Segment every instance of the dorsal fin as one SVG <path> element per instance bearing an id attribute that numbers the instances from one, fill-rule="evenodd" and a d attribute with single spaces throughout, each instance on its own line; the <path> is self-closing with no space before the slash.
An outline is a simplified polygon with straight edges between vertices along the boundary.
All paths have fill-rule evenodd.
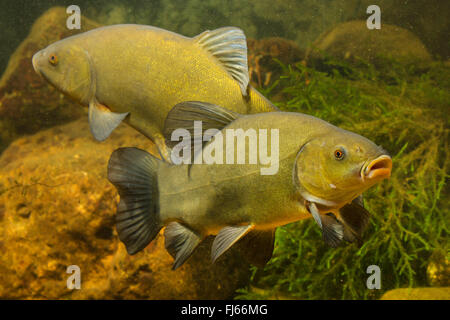
<path id="1" fill-rule="evenodd" d="M 213 129 L 221 130 L 240 116 L 240 114 L 228 110 L 219 106 L 208 103 L 195 101 L 188 101 L 177 104 L 168 114 L 165 121 L 163 132 L 166 144 L 170 148 L 172 148 L 180 142 L 178 141 L 172 141 L 172 133 L 178 129 L 184 129 L 189 131 L 192 140 L 191 143 L 191 153 L 192 159 L 195 155 L 195 151 L 194 147 L 197 145 L 202 147 L 208 142 L 202 140 L 206 130 Z M 194 121 L 201 121 L 202 127 L 200 132 L 195 132 L 194 127 Z"/>
<path id="2" fill-rule="evenodd" d="M 229 74 L 238 82 L 243 96 L 247 96 L 247 89 L 249 82 L 247 51 L 247 45 L 245 35 L 241 29 L 233 27 L 225 27 L 214 30 L 203 32 L 194 38 L 197 43 L 203 48 L 209 52 L 220 61 Z"/>

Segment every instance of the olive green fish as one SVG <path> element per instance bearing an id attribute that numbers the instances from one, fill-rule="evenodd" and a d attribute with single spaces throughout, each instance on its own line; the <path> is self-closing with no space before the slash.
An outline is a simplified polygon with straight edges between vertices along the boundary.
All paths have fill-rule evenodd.
<path id="1" fill-rule="evenodd" d="M 118 234 L 130 254 L 136 254 L 155 238 L 161 228 L 165 226 L 165 240 L 166 248 L 175 260 L 173 268 L 181 266 L 204 238 L 210 235 L 216 235 L 212 248 L 212 261 L 241 239 L 249 249 L 247 255 L 251 262 L 257 265 L 264 265 L 272 256 L 275 228 L 298 220 L 313 217 L 322 230 L 324 241 L 335 247 L 343 240 L 351 241 L 358 240 L 368 223 L 369 214 L 362 206 L 361 194 L 376 183 L 390 176 L 392 165 L 391 159 L 382 148 L 360 135 L 341 129 L 315 117 L 298 113 L 276 112 L 242 115 L 211 104 L 199 102 L 186 102 L 177 105 L 168 115 L 165 124 L 166 140 L 173 145 L 173 133 L 178 129 L 191 133 L 195 142 L 206 140 L 201 147 L 202 152 L 194 151 L 194 163 L 175 165 L 159 160 L 145 151 L 134 148 L 121 148 L 113 152 L 108 165 L 108 178 L 117 188 L 121 199 L 118 206 L 116 219 Z M 240 156 L 234 150 L 236 140 L 246 135 L 252 130 L 263 132 L 271 129 L 271 138 L 258 142 L 261 148 L 278 154 L 271 165 L 277 168 L 276 172 L 262 174 L 261 169 L 270 167 L 263 157 L 251 161 L 250 144 L 243 149 L 247 160 L 243 163 L 228 164 L 224 163 L 200 164 L 209 155 L 225 154 L 230 150 L 236 153 L 235 158 Z M 223 138 L 229 131 L 240 132 L 233 141 Z M 212 139 L 204 139 L 211 128 L 221 130 L 214 134 Z M 202 133 L 195 132 L 195 121 L 202 121 Z"/>
<path id="2" fill-rule="evenodd" d="M 226 105 L 230 110 L 241 113 L 256 113 L 276 110 L 275 106 L 249 85 L 246 38 L 242 30 L 232 27 L 226 27 L 211 31 L 206 31 L 195 37 L 190 38 L 168 31 L 154 27 L 141 25 L 115 25 L 99 28 L 55 42 L 33 56 L 32 63 L 36 72 L 63 93 L 84 106 L 89 106 L 89 119 L 91 131 L 97 140 L 102 141 L 124 120 L 135 129 L 154 141 L 167 157 L 162 131 L 166 115 L 175 104 L 190 100 L 199 100 L 221 105 Z"/>

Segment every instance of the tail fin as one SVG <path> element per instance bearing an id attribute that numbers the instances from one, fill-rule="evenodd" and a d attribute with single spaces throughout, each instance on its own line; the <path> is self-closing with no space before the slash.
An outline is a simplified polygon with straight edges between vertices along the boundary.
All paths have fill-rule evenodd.
<path id="1" fill-rule="evenodd" d="M 154 157 L 147 152 L 136 148 L 119 148 L 112 153 L 108 165 L 108 179 L 118 190 L 120 197 L 120 202 L 117 208 L 116 225 L 120 240 L 125 244 L 128 253 L 132 255 L 143 249 L 156 237 L 163 225 L 160 220 L 159 211 L 159 195 L 156 171 L 158 167 L 158 159 Z"/>

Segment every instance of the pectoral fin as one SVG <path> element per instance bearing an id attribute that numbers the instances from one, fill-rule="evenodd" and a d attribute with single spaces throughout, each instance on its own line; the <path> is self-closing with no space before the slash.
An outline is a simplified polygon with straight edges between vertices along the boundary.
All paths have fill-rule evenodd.
<path id="1" fill-rule="evenodd" d="M 177 222 L 171 222 L 166 228 L 164 232 L 165 238 L 165 245 L 166 249 L 172 256 L 175 260 L 172 269 L 174 270 L 181 266 L 192 254 L 195 248 L 199 245 L 203 238 L 190 229 Z"/>
<path id="2" fill-rule="evenodd" d="M 246 225 L 242 226 L 230 226 L 222 228 L 214 240 L 212 247 L 211 254 L 213 264 L 217 259 L 220 256 L 234 244 L 251 230 L 255 226 L 251 225 Z"/>
<path id="3" fill-rule="evenodd" d="M 312 215 L 315 221 L 322 230 L 322 221 L 320 215 L 320 214 L 315 203 L 309 203 L 308 205 L 308 209 L 309 211 Z"/>
<path id="4" fill-rule="evenodd" d="M 95 140 L 101 141 L 105 140 L 118 125 L 124 120 L 128 113 L 115 113 L 110 111 L 107 107 L 96 102 L 91 102 L 89 105 L 89 122 L 91 131 L 94 136 Z"/>
<path id="5" fill-rule="evenodd" d="M 249 81 L 246 37 L 242 30 L 234 27 L 225 27 L 210 31 L 209 30 L 202 33 L 194 38 L 197 43 L 219 61 L 228 73 L 238 82 L 243 96 L 247 96 L 247 89 Z"/>
<path id="6" fill-rule="evenodd" d="M 322 232 L 324 241 L 330 246 L 335 248 L 339 246 L 342 241 L 344 237 L 344 226 L 332 215 L 321 215 L 323 227 Z"/>
<path id="7" fill-rule="evenodd" d="M 352 242 L 356 236 L 356 239 L 361 240 L 362 234 L 367 227 L 369 222 L 370 214 L 363 206 L 362 197 L 358 197 L 350 203 L 346 205 L 339 210 L 339 217 L 350 231 L 351 235 L 346 237 L 348 241 Z"/>
<path id="8" fill-rule="evenodd" d="M 319 226 L 322 230 L 323 240 L 329 245 L 333 247 L 337 247 L 341 242 L 344 237 L 344 228 L 342 224 L 338 221 L 337 221 L 335 217 L 326 215 L 320 215 L 319 211 L 315 203 L 310 202 L 308 206 L 309 211 L 312 215 L 314 219 Z"/>
<path id="9" fill-rule="evenodd" d="M 274 248 L 275 233 L 275 229 L 270 230 L 253 230 L 248 233 L 240 242 L 240 243 L 245 251 L 245 258 L 252 264 L 259 267 L 263 267 L 271 259 Z"/>

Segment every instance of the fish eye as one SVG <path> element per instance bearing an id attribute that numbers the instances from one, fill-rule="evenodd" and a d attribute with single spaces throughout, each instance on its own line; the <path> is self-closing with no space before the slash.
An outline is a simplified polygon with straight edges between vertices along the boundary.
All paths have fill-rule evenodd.
<path id="1" fill-rule="evenodd" d="M 56 54 L 50 54 L 49 57 L 49 61 L 52 65 L 56 65 L 58 62 L 58 56 L 57 58 Z"/>
<path id="2" fill-rule="evenodd" d="M 339 148 L 334 151 L 334 156 L 336 160 L 341 160 L 345 158 L 345 150 L 341 148 Z"/>

